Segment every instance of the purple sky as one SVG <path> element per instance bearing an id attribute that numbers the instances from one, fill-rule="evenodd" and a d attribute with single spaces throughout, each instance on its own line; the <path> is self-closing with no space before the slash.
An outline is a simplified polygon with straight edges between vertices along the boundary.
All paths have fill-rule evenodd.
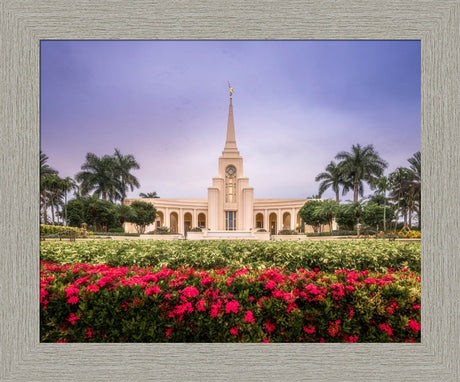
<path id="1" fill-rule="evenodd" d="M 63 176 L 75 176 L 89 151 L 97 155 L 112 154 L 116 146 L 124 154 L 133 154 L 142 168 L 133 172 L 142 185 L 127 197 L 138 197 L 140 192 L 157 192 L 161 197 L 207 198 L 207 190 L 217 173 L 217 164 L 225 143 L 229 99 L 227 80 L 232 83 L 236 139 L 239 150 L 244 159 L 244 176 L 249 177 L 255 198 L 303 198 L 317 193 L 319 184 L 313 180 L 341 150 L 350 151 L 352 144 L 373 144 L 378 153 L 389 163 L 386 175 L 399 166 L 408 166 L 407 159 L 420 149 L 420 41 L 98 41 L 41 41 L 41 148 L 49 158 L 49 164 Z M 348 193 L 341 200 L 352 200 L 352 193 Z M 335 197 L 329 190 L 323 197 Z"/>

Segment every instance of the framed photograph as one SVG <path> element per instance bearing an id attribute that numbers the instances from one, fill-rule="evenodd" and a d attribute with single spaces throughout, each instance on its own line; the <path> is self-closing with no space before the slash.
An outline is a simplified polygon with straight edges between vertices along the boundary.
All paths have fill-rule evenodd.
<path id="1" fill-rule="evenodd" d="M 459 170 L 460 116 L 458 112 L 460 83 L 460 5 L 459 1 L 413 2 L 407 1 L 385 1 L 367 4 L 348 1 L 337 4 L 290 2 L 285 4 L 236 2 L 230 7 L 220 1 L 209 4 L 197 1 L 179 5 L 103 2 L 90 7 L 84 2 L 73 2 L 71 7 L 62 2 L 5 1 L 0 9 L 1 63 L 1 153 L 0 214 L 3 237 L 0 241 L 0 298 L 1 380 L 47 381 L 52 380 L 142 380 L 311 380 L 320 381 L 351 380 L 436 380 L 455 381 L 460 379 L 458 282 L 460 274 L 457 237 L 460 211 L 455 198 L 460 188 Z M 40 206 L 39 202 L 40 148 L 40 45 L 45 40 L 390 40 L 421 41 L 421 123 L 423 239 L 422 244 L 422 338 L 420 343 L 301 343 L 164 343 L 40 343 L 40 247 L 39 236 Z M 172 216 L 166 199 L 157 228 L 174 221 L 176 234 L 186 234 L 192 227 L 211 226 L 213 235 L 224 225 L 227 231 L 238 231 L 237 227 L 270 226 L 272 222 L 260 212 L 260 218 L 229 213 L 226 219 L 209 221 L 205 210 L 192 212 L 189 217 Z M 242 169 L 238 161 L 232 162 L 237 151 L 234 134 L 232 101 L 233 89 L 229 82 L 230 101 L 226 142 L 219 175 L 226 190 Z M 292 207 L 293 213 L 273 221 L 273 233 L 298 224 L 294 217 L 299 212 Z M 226 195 L 229 204 L 243 196 L 232 191 Z M 189 235 L 202 236 L 201 228 Z M 245 197 L 250 202 L 250 188 Z"/>

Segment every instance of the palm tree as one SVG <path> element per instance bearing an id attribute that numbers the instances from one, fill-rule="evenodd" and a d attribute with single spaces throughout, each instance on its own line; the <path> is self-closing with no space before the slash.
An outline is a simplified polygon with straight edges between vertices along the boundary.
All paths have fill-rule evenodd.
<path id="1" fill-rule="evenodd" d="M 141 193 L 140 192 L 139 197 L 144 198 L 160 198 L 157 194 L 157 192 L 155 191 L 153 192 L 145 193 Z"/>
<path id="2" fill-rule="evenodd" d="M 339 187 L 342 186 L 343 188 L 342 196 L 353 186 L 348 180 L 344 178 L 342 170 L 333 160 L 326 167 L 326 171 L 321 173 L 316 176 L 315 180 L 316 182 L 321 181 L 319 188 L 318 194 L 319 198 L 328 188 L 332 188 L 336 195 L 336 201 L 339 202 Z"/>
<path id="3" fill-rule="evenodd" d="M 407 160 L 410 164 L 409 170 L 413 173 L 413 180 L 411 186 L 411 190 L 410 190 L 414 203 L 414 208 L 418 213 L 418 217 L 419 225 L 420 227 L 421 215 L 421 152 L 419 151 L 412 155 L 412 157 Z"/>
<path id="4" fill-rule="evenodd" d="M 81 167 L 81 171 L 76 174 L 75 179 L 80 183 L 81 193 L 84 195 L 88 194 L 91 190 L 94 190 L 93 195 L 98 195 L 102 196 L 102 199 L 111 201 L 121 199 L 122 197 L 120 192 L 121 184 L 117 171 L 118 164 L 112 156 L 106 155 L 100 158 L 92 153 L 87 153 L 85 162 Z"/>
<path id="5" fill-rule="evenodd" d="M 43 210 L 43 223 L 46 224 L 48 223 L 47 214 L 47 186 L 48 188 L 46 177 L 50 175 L 57 174 L 57 171 L 50 167 L 47 163 L 49 157 L 40 150 L 40 203 Z"/>
<path id="6" fill-rule="evenodd" d="M 414 175 L 411 170 L 403 167 L 399 167 L 389 175 L 390 191 L 390 198 L 397 204 L 397 208 L 396 223 L 398 220 L 398 216 L 400 212 L 404 218 L 404 224 L 407 225 L 408 221 L 408 215 L 410 207 L 412 204 L 413 193 L 411 191 L 411 186 L 414 179 Z"/>
<path id="7" fill-rule="evenodd" d="M 40 176 L 41 178 L 49 174 L 55 174 L 58 172 L 52 168 L 46 163 L 48 160 L 49 159 L 47 155 L 45 154 L 40 150 Z"/>
<path id="8" fill-rule="evenodd" d="M 338 201 L 330 200 L 326 200 L 321 202 L 315 209 L 315 213 L 319 215 L 319 216 L 323 216 L 327 219 L 329 226 L 329 232 L 332 232 L 332 225 L 333 219 L 337 212 L 339 208 L 339 203 Z"/>
<path id="9" fill-rule="evenodd" d="M 378 177 L 382 175 L 384 170 L 388 165 L 378 154 L 372 145 L 368 145 L 362 148 L 360 144 L 352 146 L 351 152 L 347 152 L 343 151 L 338 153 L 335 158 L 335 159 L 343 161 L 338 165 L 341 169 L 345 178 L 349 180 L 353 185 L 354 196 L 353 199 L 354 202 L 358 201 L 358 195 L 363 195 L 363 181 L 367 182 L 371 188 L 375 188 L 375 182 Z"/>
<path id="10" fill-rule="evenodd" d="M 386 193 L 390 188 L 389 180 L 386 176 L 382 176 L 377 179 L 376 185 L 377 187 L 377 194 L 382 195 L 383 193 L 384 207 L 383 227 L 384 233 L 386 230 L 386 204 L 387 200 L 386 197 Z"/>
<path id="11" fill-rule="evenodd" d="M 126 155 L 122 155 L 119 149 L 115 148 L 114 158 L 115 162 L 115 170 L 119 179 L 119 192 L 121 196 L 121 204 L 124 204 L 124 200 L 126 197 L 126 193 L 129 187 L 132 192 L 134 187 L 139 188 L 140 186 L 137 178 L 133 175 L 131 173 L 132 170 L 140 168 L 133 155 L 130 154 Z"/>

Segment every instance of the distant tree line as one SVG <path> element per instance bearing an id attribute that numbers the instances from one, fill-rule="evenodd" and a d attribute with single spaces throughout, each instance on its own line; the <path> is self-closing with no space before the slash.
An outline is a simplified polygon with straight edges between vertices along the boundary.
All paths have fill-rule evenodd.
<path id="1" fill-rule="evenodd" d="M 48 156 L 40 151 L 40 200 L 41 222 L 45 224 L 61 224 L 75 226 L 79 226 L 83 223 L 90 225 L 95 230 L 120 229 L 125 221 L 132 221 L 141 232 L 147 224 L 142 224 L 140 216 L 146 221 L 155 220 L 154 214 L 148 205 L 154 209 L 151 204 L 145 203 L 128 207 L 124 203 L 128 191 L 141 187 L 138 180 L 131 172 L 140 168 L 133 155 L 124 155 L 116 148 L 113 155 L 106 155 L 99 157 L 92 153 L 87 153 L 85 161 L 81 166 L 81 171 L 76 174 L 75 179 L 69 177 L 61 178 L 56 170 L 48 165 Z M 159 198 L 156 192 L 139 194 L 144 198 Z M 73 199 L 69 201 L 68 196 L 73 191 Z"/>
<path id="2" fill-rule="evenodd" d="M 318 197 L 319 199 L 326 190 L 331 189 L 335 194 L 335 204 L 330 202 L 321 205 L 323 209 L 329 210 L 327 216 L 333 215 L 339 225 L 351 227 L 360 219 L 362 223 L 375 228 L 386 229 L 389 222 L 393 221 L 395 227 L 401 217 L 403 221 L 403 226 L 412 227 L 412 217 L 416 214 L 419 228 L 421 221 L 421 151 L 416 152 L 412 157 L 408 159 L 409 167 L 398 167 L 387 176 L 382 175 L 388 166 L 387 162 L 381 158 L 372 145 L 363 146 L 355 144 L 350 152 L 340 151 L 335 157 L 338 162 L 331 161 L 326 167 L 325 171 L 317 175 L 315 179 L 319 183 Z M 353 191 L 353 201 L 340 206 L 340 192 L 344 195 L 351 190 Z M 364 194 L 364 184 L 367 184 L 374 193 L 361 201 L 357 199 Z M 307 208 L 308 211 L 319 211 L 318 204 L 316 210 L 311 206 Z M 309 220 L 312 216 L 311 212 L 304 217 Z M 350 217 L 354 213 L 354 218 Z"/>

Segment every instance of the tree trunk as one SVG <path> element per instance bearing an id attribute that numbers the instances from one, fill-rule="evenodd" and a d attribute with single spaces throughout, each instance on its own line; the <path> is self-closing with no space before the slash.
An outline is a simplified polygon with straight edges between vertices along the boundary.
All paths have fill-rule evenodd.
<path id="1" fill-rule="evenodd" d="M 357 202 L 358 200 L 358 185 L 360 184 L 356 183 L 354 185 L 354 200 L 352 201 Z"/>
<path id="2" fill-rule="evenodd" d="M 107 191 L 103 191 L 102 195 L 102 199 L 105 200 L 107 200 Z"/>
<path id="3" fill-rule="evenodd" d="M 339 202 L 340 202 L 339 197 L 339 193 L 337 190 L 336 195 L 336 201 Z"/>
<path id="4" fill-rule="evenodd" d="M 51 205 L 52 221 L 53 226 L 55 223 L 54 206 L 54 203 L 52 202 L 51 201 Z"/>

